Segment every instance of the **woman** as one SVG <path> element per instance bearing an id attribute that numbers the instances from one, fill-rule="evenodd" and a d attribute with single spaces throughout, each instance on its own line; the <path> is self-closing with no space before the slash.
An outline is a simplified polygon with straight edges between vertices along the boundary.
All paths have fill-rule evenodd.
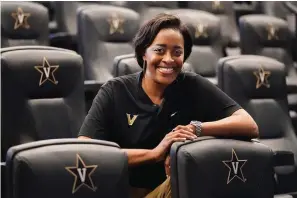
<path id="1" fill-rule="evenodd" d="M 188 30 L 177 17 L 166 14 L 161 14 L 149 21 L 140 28 L 134 40 L 136 58 L 139 65 L 143 68 L 142 72 L 112 79 L 102 86 L 94 100 L 91 108 L 79 132 L 79 138 L 91 138 L 107 140 L 118 143 L 127 154 L 129 166 L 131 191 L 131 197 L 171 197 L 169 176 L 166 180 L 164 161 L 172 143 L 179 141 L 192 140 L 198 136 L 223 136 L 227 137 L 240 136 L 254 138 L 258 136 L 258 129 L 257 125 L 248 113 L 222 91 L 198 74 L 182 72 L 183 64 L 190 55 L 192 47 L 192 40 Z M 166 163 L 168 168 L 168 158 Z"/>

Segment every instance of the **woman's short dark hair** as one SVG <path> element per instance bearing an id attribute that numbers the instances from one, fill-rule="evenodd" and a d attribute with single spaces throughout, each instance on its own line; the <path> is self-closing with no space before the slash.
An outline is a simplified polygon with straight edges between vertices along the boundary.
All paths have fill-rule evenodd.
<path id="1" fill-rule="evenodd" d="M 160 30 L 170 28 L 178 30 L 182 35 L 184 39 L 184 61 L 188 58 L 191 53 L 192 49 L 192 39 L 189 31 L 186 25 L 182 24 L 181 20 L 177 17 L 173 15 L 167 14 L 159 14 L 154 18 L 145 23 L 139 30 L 136 35 L 133 42 L 134 44 L 135 54 L 137 61 L 141 68 L 142 66 L 143 68 L 143 56 L 147 47 L 149 47 L 153 41 Z"/>

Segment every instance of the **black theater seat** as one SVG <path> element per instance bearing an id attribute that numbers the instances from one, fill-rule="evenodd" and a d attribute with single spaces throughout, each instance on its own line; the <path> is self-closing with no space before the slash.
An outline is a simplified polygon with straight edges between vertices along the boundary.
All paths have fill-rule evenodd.
<path id="1" fill-rule="evenodd" d="M 239 36 L 238 28 L 236 22 L 236 14 L 233 7 L 234 2 L 228 1 L 189 1 L 188 4 L 188 8 L 193 9 L 202 10 L 211 13 L 215 14 L 220 20 L 220 28 L 223 42 L 224 46 L 237 47 L 239 46 L 240 39 Z"/>
<path id="2" fill-rule="evenodd" d="M 296 167 L 297 163 L 297 138 L 294 132 L 289 113 L 286 88 L 286 74 L 284 64 L 274 59 L 262 56 L 244 55 L 241 56 L 229 57 L 221 59 L 218 64 L 218 84 L 221 89 L 241 105 L 244 109 L 248 111 L 255 120 L 259 126 L 260 140 L 262 143 L 267 145 L 275 151 L 286 151 L 294 153 L 295 163 L 295 167 L 280 167 L 276 169 L 277 186 L 276 193 L 282 193 L 297 192 L 297 171 Z"/>
<path id="3" fill-rule="evenodd" d="M 75 52 L 63 49 L 49 47 L 31 46 L 23 47 L 14 47 L 1 49 L 1 78 L 2 84 L 1 113 L 6 116 L 1 116 L 1 162 L 5 160 L 7 150 L 12 146 L 44 139 L 76 137 L 85 116 L 84 101 L 83 78 L 83 67 L 82 58 Z"/>
<path id="4" fill-rule="evenodd" d="M 7 187 L 8 197 L 21 198 L 54 198 L 52 197 L 71 198 L 75 197 L 78 198 L 129 198 L 128 161 L 126 154 L 121 150 L 117 144 L 111 142 L 96 140 L 60 139 L 46 140 L 15 146 L 9 149 L 7 156 Z"/>
<path id="5" fill-rule="evenodd" d="M 42 5 L 32 2 L 20 2 L 2 1 L 1 4 L 1 48 L 8 47 L 16 46 L 33 45 L 41 45 L 45 46 L 49 45 L 49 40 L 48 38 L 49 34 L 49 30 L 48 26 L 49 20 L 48 12 L 47 8 Z"/>
<path id="6" fill-rule="evenodd" d="M 134 51 L 131 43 L 139 27 L 139 14 L 130 9 L 106 5 L 95 5 L 91 6 L 83 7 L 78 11 L 78 36 L 79 50 L 84 60 L 85 74 L 85 80 L 95 80 L 103 83 L 114 77 L 112 74 L 113 62 L 115 56 L 131 53 Z"/>
<path id="7" fill-rule="evenodd" d="M 241 54 L 249 54 L 265 56 L 273 58 L 285 64 L 285 68 L 287 76 L 288 94 L 293 94 L 289 100 L 290 109 L 297 111 L 297 104 L 295 103 L 297 96 L 297 77 L 296 66 L 293 60 L 291 44 L 292 40 L 292 35 L 288 27 L 288 23 L 284 20 L 273 16 L 261 15 L 248 15 L 240 18 L 240 26 L 241 48 Z"/>
<path id="8" fill-rule="evenodd" d="M 182 143 L 174 143 L 170 152 L 170 164 L 172 192 L 172 198 L 239 198 L 272 198 L 274 193 L 274 169 L 274 154 L 269 147 L 255 141 L 230 139 L 207 137 L 201 137 L 194 141 L 189 141 Z"/>

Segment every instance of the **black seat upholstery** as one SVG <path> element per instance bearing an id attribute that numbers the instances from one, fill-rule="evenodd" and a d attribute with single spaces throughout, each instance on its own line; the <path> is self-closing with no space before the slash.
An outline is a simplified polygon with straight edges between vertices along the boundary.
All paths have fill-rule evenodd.
<path id="1" fill-rule="evenodd" d="M 8 149 L 12 146 L 28 142 L 45 139 L 60 138 L 67 138 L 76 137 L 85 115 L 83 80 L 83 65 L 81 56 L 72 51 L 49 47 L 31 46 L 17 47 L 3 48 L 1 51 L 1 62 L 2 96 L 1 101 L 2 111 L 1 122 L 1 153 L 2 161 L 4 160 Z"/>
<path id="2" fill-rule="evenodd" d="M 88 6 L 81 8 L 78 12 L 78 36 L 79 50 L 84 60 L 86 80 L 96 80 L 101 82 L 105 82 L 113 77 L 112 73 L 113 65 L 113 61 L 116 56 L 131 53 L 134 51 L 131 42 L 135 35 L 139 27 L 139 14 L 130 9 L 106 5 L 96 5 L 92 6 Z"/>
<path id="3" fill-rule="evenodd" d="M 105 1 L 55 1 L 54 3 L 55 11 L 55 15 L 57 23 L 58 28 L 60 32 L 64 32 L 74 37 L 77 33 L 77 22 L 76 15 L 78 10 L 82 7 L 90 5 L 98 5 L 109 4 L 121 6 L 125 7 L 129 7 L 130 3 L 129 2 L 121 1 L 109 1 L 111 2 Z"/>
<path id="4" fill-rule="evenodd" d="M 128 163 L 127 157 L 117 144 L 111 142 L 95 140 L 61 139 L 57 140 L 45 140 L 16 146 L 9 149 L 7 157 L 7 185 L 8 197 L 21 198 L 51 198 L 55 197 L 72 198 L 72 197 L 83 198 L 87 197 L 90 198 L 129 198 Z"/>
<path id="5" fill-rule="evenodd" d="M 297 138 L 294 132 L 290 118 L 286 90 L 286 82 L 285 78 L 286 74 L 284 64 L 274 59 L 262 56 L 246 55 L 241 56 L 222 58 L 218 64 L 218 84 L 221 89 L 241 105 L 244 109 L 248 111 L 258 124 L 260 133 L 260 141 L 267 145 L 275 151 L 289 151 L 294 153 L 295 161 L 295 168 L 297 164 Z M 278 183 L 276 193 L 284 193 L 297 191 L 297 169 L 285 168 L 282 167 L 276 170 Z"/>
<path id="6" fill-rule="evenodd" d="M 170 155 L 172 194 L 172 198 L 227 198 L 236 198 L 240 197 L 245 198 L 272 198 L 274 191 L 274 180 L 273 176 L 274 156 L 270 148 L 262 144 L 252 141 L 246 141 L 231 139 L 220 139 L 204 137 L 197 140 L 183 143 L 174 143 L 171 149 Z"/>
<path id="7" fill-rule="evenodd" d="M 116 56 L 114 60 L 113 69 L 113 73 L 115 77 L 131 74 L 133 73 L 140 72 L 142 69 L 138 64 L 134 54 L 125 54 L 127 55 Z M 194 72 L 194 70 L 191 64 L 186 62 L 185 62 L 183 66 L 183 70 L 186 71 L 190 72 Z"/>
<path id="8" fill-rule="evenodd" d="M 175 9 L 178 8 L 178 3 L 174 1 L 162 1 L 148 2 L 149 1 L 142 3 L 143 7 L 142 5 L 140 12 L 139 10 L 140 16 L 140 20 L 141 24 L 142 24 L 151 19 L 157 15 L 161 13 L 168 13 L 171 9 Z"/>
<path id="9" fill-rule="evenodd" d="M 1 48 L 6 47 L 18 46 L 29 45 L 49 45 L 49 40 L 48 38 L 49 34 L 49 30 L 48 25 L 49 21 L 48 10 L 42 5 L 37 3 L 31 2 L 10 2 L 6 1 L 1 3 Z"/>
<path id="10" fill-rule="evenodd" d="M 224 56 L 223 51 L 223 45 L 222 38 L 220 30 L 220 19 L 214 15 L 208 12 L 188 9 L 176 9 L 169 12 L 176 15 L 188 26 L 188 27 L 192 36 L 193 42 L 192 52 L 190 56 L 187 61 L 193 66 L 194 72 L 199 74 L 211 80 L 215 84 L 217 84 L 216 73 L 216 65 L 218 60 Z"/>
<path id="11" fill-rule="evenodd" d="M 292 42 L 292 35 L 289 30 L 287 22 L 285 20 L 271 16 L 263 15 L 248 15 L 240 18 L 241 50 L 242 54 L 251 54 L 265 56 L 273 58 L 285 64 L 286 68 L 287 75 L 288 93 L 294 95 L 290 95 L 288 99 L 289 99 L 290 109 L 297 111 L 297 74 L 292 55 L 291 40 Z"/>
<path id="12" fill-rule="evenodd" d="M 282 19 L 271 16 L 263 15 L 258 15 L 250 15 L 244 16 L 240 18 L 240 24 L 241 50 L 241 54 L 251 54 L 265 56 L 273 58 L 279 61 L 284 63 L 287 69 L 289 75 L 297 74 L 293 67 L 293 62 L 290 44 L 292 36 L 289 31 L 287 22 Z"/>
<path id="13" fill-rule="evenodd" d="M 236 20 L 235 12 L 233 6 L 233 2 L 231 1 L 189 1 L 188 4 L 188 8 L 201 10 L 212 13 L 219 17 L 221 26 L 220 25 L 222 37 L 225 45 L 228 45 L 234 47 L 238 46 L 240 41 L 239 36 Z"/>
<path id="14" fill-rule="evenodd" d="M 295 32 L 295 26 L 294 17 L 293 13 L 290 12 L 290 10 L 288 10 L 284 4 L 284 2 L 278 1 L 263 1 L 260 6 L 263 13 L 267 15 L 272 16 L 286 20 L 288 22 L 288 26 L 290 30 L 292 33 Z M 293 1 L 292 3 L 294 3 Z"/>

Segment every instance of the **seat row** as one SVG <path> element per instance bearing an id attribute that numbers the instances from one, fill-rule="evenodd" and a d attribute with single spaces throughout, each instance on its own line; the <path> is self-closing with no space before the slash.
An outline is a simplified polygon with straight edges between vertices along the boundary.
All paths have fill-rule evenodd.
<path id="1" fill-rule="evenodd" d="M 85 80 L 93 80 L 104 82 L 116 76 L 112 70 L 112 62 L 116 56 L 133 53 L 132 41 L 141 24 L 141 19 L 142 15 L 132 9 L 117 6 L 96 4 L 92 5 L 80 6 L 76 13 L 78 52 L 84 59 L 85 73 Z M 288 24 L 285 20 L 271 16 L 265 15 L 247 15 L 240 18 L 239 24 L 240 30 L 240 50 L 237 54 L 249 54 L 260 55 L 274 58 L 286 65 L 289 77 L 296 77 L 293 58 L 292 43 L 293 36 L 289 29 Z M 215 66 L 217 61 L 224 56 L 229 55 L 224 46 L 224 35 L 220 29 L 228 27 L 222 24 L 222 19 L 212 13 L 204 11 L 192 9 L 170 9 L 165 11 L 168 13 L 178 15 L 189 28 L 193 39 L 194 44 L 193 51 L 187 62 L 192 65 L 193 71 L 200 74 L 205 77 L 216 78 Z M 48 15 L 45 8 L 40 5 L 29 2 L 16 3 L 8 2 L 3 2 L 1 13 L 2 18 L 8 19 L 2 22 L 1 47 L 5 47 L 25 45 L 49 45 L 47 23 L 48 19 Z M 288 80 L 288 84 L 297 86 L 297 83 L 292 80 Z M 63 41 L 59 39 L 55 43 L 60 43 Z M 152 18 L 157 12 L 149 17 Z"/>
<path id="2" fill-rule="evenodd" d="M 84 94 L 83 61 L 82 57 L 73 51 L 57 48 L 37 46 L 21 46 L 1 49 L 1 65 L 2 93 L 1 104 L 2 108 L 1 127 L 1 162 L 7 161 L 7 151 L 14 146 L 33 142 L 32 156 L 36 156 L 34 142 L 41 140 L 69 138 L 76 138 L 80 127 L 85 116 Z M 218 86 L 249 112 L 258 124 L 260 132 L 260 141 L 271 149 L 275 153 L 294 153 L 294 167 L 278 167 L 275 171 L 277 179 L 275 193 L 280 193 L 296 192 L 297 174 L 297 139 L 289 115 L 286 86 L 286 68 L 284 64 L 274 59 L 262 56 L 248 55 L 224 57 L 218 61 L 217 66 Z M 119 71 L 132 70 L 134 66 L 130 61 L 120 65 Z M 65 159 L 54 151 L 50 156 L 60 159 Z M 46 158 L 45 152 L 49 149 L 40 149 L 40 154 Z M 58 145 L 57 150 L 62 153 L 67 150 Z M 39 165 L 49 165 L 49 161 L 40 161 Z M 286 157 L 282 157 L 280 161 L 287 162 Z M 256 167 L 254 174 L 261 174 Z M 36 173 L 30 169 L 29 173 Z M 27 159 L 21 157 L 17 159 Z"/>

